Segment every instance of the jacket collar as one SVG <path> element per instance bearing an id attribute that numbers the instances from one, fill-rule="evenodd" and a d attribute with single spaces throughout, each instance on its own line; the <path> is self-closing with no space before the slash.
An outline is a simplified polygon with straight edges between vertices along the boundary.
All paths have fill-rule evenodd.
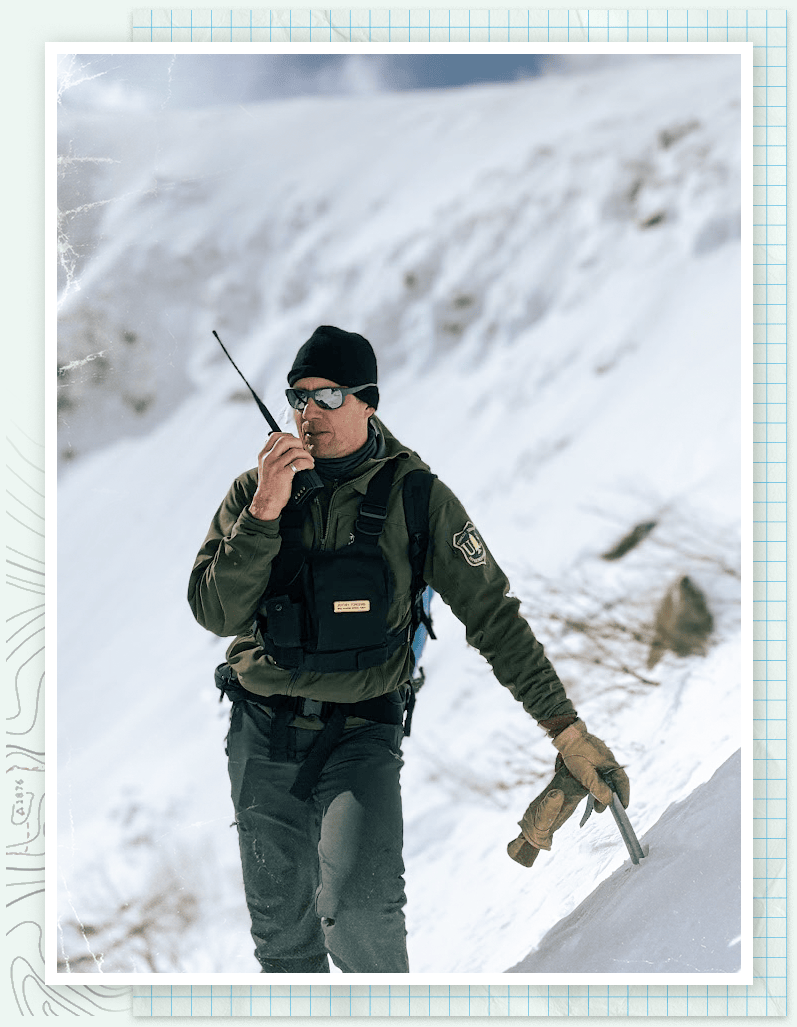
<path id="1" fill-rule="evenodd" d="M 364 495 L 372 476 L 384 463 L 388 459 L 397 459 L 401 461 L 397 477 L 401 475 L 401 464 L 412 456 L 412 451 L 402 445 L 376 416 L 372 415 L 371 421 L 376 430 L 378 438 L 378 448 L 375 457 L 365 462 L 359 470 L 356 476 L 347 483 L 356 491 Z"/>

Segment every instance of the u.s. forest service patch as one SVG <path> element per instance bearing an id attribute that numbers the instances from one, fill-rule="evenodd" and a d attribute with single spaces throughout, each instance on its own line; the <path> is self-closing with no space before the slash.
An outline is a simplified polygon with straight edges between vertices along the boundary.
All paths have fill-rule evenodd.
<path id="1" fill-rule="evenodd" d="M 461 552 L 468 563 L 474 567 L 486 564 L 487 559 L 485 546 L 478 532 L 469 520 L 464 528 L 458 533 L 453 536 L 453 545 Z"/>

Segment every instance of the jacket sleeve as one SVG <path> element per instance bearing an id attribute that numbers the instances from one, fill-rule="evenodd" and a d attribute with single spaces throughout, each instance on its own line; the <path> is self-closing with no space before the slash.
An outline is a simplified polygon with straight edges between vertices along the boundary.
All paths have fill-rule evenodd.
<path id="1" fill-rule="evenodd" d="M 467 641 L 478 650 L 491 666 L 496 677 L 538 722 L 575 717 L 575 710 L 543 648 L 519 610 L 520 602 L 509 594 L 510 585 L 459 501 L 439 479 L 434 483 L 430 504 L 430 544 L 425 571 L 426 581 L 442 598 L 465 626 Z"/>
<path id="2" fill-rule="evenodd" d="M 261 521 L 248 512 L 255 486 L 251 471 L 236 479 L 211 522 L 210 528 L 192 569 L 188 590 L 188 601 L 198 623 L 215 634 L 225 636 L 249 633 L 255 611 L 268 582 L 272 562 L 280 548 L 279 521 Z"/>

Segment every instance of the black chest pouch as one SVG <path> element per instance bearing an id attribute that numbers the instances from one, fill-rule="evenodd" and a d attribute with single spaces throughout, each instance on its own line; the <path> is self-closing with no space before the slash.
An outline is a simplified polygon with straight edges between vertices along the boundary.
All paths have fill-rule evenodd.
<path id="1" fill-rule="evenodd" d="M 272 585 L 260 605 L 254 624 L 256 639 L 277 665 L 289 669 L 334 672 L 363 669 L 384 663 L 400 646 L 409 643 L 409 628 L 390 633 L 387 627 L 387 618 L 393 595 L 392 574 L 379 545 L 394 468 L 391 461 L 372 478 L 361 504 L 354 530 L 355 541 L 350 545 L 335 551 L 307 551 L 298 546 L 298 533 L 292 536 L 293 524 L 283 515 L 283 547 L 272 571 Z"/>
<path id="2" fill-rule="evenodd" d="M 392 598 L 390 571 L 379 547 L 367 548 L 352 545 L 341 551 L 313 554 L 305 563 L 305 594 L 310 600 L 308 604 L 310 634 L 315 638 L 317 651 L 335 652 L 380 647 L 387 644 L 387 614 Z"/>

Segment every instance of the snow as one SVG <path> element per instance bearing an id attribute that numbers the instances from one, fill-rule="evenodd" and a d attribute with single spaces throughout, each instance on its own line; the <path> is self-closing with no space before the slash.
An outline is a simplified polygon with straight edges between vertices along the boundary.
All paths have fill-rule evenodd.
<path id="1" fill-rule="evenodd" d="M 635 866 L 629 861 L 607 878 L 582 904 L 548 933 L 539 947 L 509 972 L 566 974 L 574 964 L 589 972 L 646 973 L 652 966 L 673 972 L 701 970 L 732 972 L 740 965 L 741 924 L 740 917 L 740 809 L 741 756 L 737 752 L 686 800 L 672 805 L 641 842 L 648 855 Z"/>
<path id="2" fill-rule="evenodd" d="M 413 975 L 504 974 L 531 954 L 550 972 L 586 973 L 599 950 L 604 972 L 662 981 L 670 973 L 738 973 L 739 903 L 711 888 L 691 892 L 693 916 L 710 926 L 710 944 L 685 946 L 677 967 L 666 944 L 672 882 L 685 889 L 695 847 L 731 882 L 740 880 L 738 845 L 723 845 L 720 830 L 738 830 L 738 777 L 717 771 L 740 750 L 747 653 L 740 628 L 739 84 L 736 58 L 685 57 L 615 66 L 571 76 L 439 92 L 300 100 L 211 111 L 83 117 L 65 110 L 60 129 L 62 151 L 113 162 L 65 165 L 61 207 L 84 212 L 66 217 L 58 364 L 94 359 L 59 377 L 58 592 L 58 873 L 58 957 L 72 974 L 255 974 L 223 749 L 228 707 L 218 705 L 211 675 L 227 645 L 195 624 L 185 599 L 188 574 L 214 511 L 235 475 L 254 464 L 266 429 L 210 333 L 215 327 L 254 387 L 285 425 L 284 376 L 296 349 L 318 324 L 333 323 L 371 338 L 380 360 L 380 417 L 455 490 L 504 570 L 590 730 L 607 741 L 632 778 L 630 817 L 651 856 L 627 874 L 627 855 L 610 816 L 569 820 L 530 870 L 505 854 L 520 815 L 551 775 L 555 750 L 465 642 L 463 628 L 437 599 L 432 605 L 438 641 L 429 643 L 403 774 L 408 941 Z M 706 593 L 716 623 L 707 653 L 645 667 L 656 606 L 671 583 L 685 573 Z M 640 880 L 653 908 L 631 946 L 618 928 L 602 942 L 586 929 L 609 905 L 620 918 L 638 908 Z M 657 525 L 646 541 L 616 563 L 599 557 L 637 523 L 652 519 Z M 565 972 L 547 936 L 573 948 Z"/>

